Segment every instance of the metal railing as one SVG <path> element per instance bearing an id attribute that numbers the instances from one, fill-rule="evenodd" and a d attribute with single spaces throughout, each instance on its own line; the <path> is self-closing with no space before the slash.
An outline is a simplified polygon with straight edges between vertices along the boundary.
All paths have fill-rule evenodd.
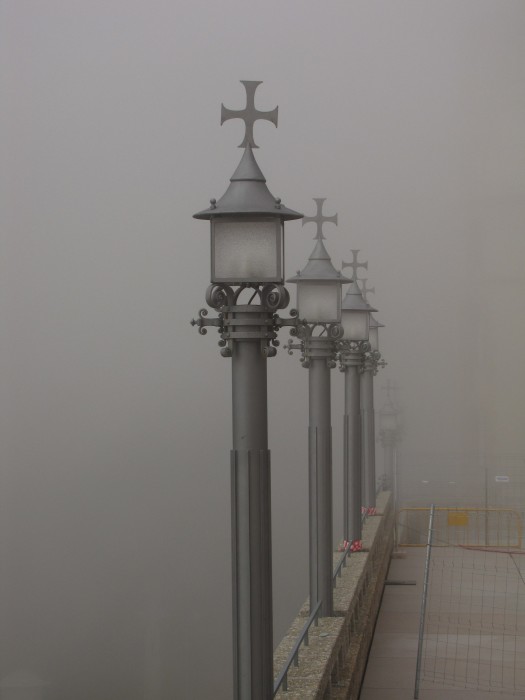
<path id="1" fill-rule="evenodd" d="M 303 628 L 292 649 L 284 666 L 274 684 L 274 698 L 282 685 L 283 691 L 288 691 L 288 672 L 293 662 L 296 667 L 299 663 L 299 653 L 300 647 L 303 642 L 305 646 L 309 646 L 309 631 L 312 624 L 318 625 L 318 615 L 323 601 L 319 601 L 315 607 Z"/>
<path id="2" fill-rule="evenodd" d="M 274 683 L 274 698 L 281 687 L 283 691 L 288 691 L 288 672 L 292 664 L 299 666 L 299 652 L 302 642 L 305 646 L 309 646 L 309 629 L 313 623 L 318 627 L 318 622 L 319 612 L 322 604 L 322 600 L 317 603 L 308 620 L 301 631 L 281 671 Z M 346 567 L 346 563 L 351 553 L 351 543 L 348 543 L 344 550 L 340 559 L 333 573 L 333 586 L 336 587 L 337 579 L 341 577 L 343 568 Z M 376 495 L 380 493 L 384 488 L 384 482 L 379 482 L 376 491 Z M 361 521 L 361 525 L 363 526 L 368 516 L 366 511 L 362 514 Z"/>
<path id="3" fill-rule="evenodd" d="M 424 629 L 426 610 L 430 561 L 433 536 L 433 528 L 435 509 L 433 504 L 430 509 L 427 542 L 427 547 L 424 578 L 419 626 L 418 641 L 414 695 L 414 699 L 418 700 L 419 696 L 420 675 L 421 669 L 422 652 Z"/>

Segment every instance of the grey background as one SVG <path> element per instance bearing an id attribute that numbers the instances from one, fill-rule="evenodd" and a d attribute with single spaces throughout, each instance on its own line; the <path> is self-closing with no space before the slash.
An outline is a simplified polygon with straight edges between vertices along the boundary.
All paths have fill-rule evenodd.
<path id="1" fill-rule="evenodd" d="M 462 483 L 466 501 L 476 498 L 483 467 L 510 464 L 520 472 L 525 452 L 523 367 L 525 266 L 525 4 L 520 0 L 432 0 L 209 2 L 110 0 L 4 0 L 0 4 L 1 319 L 0 386 L 0 678 L 25 668 L 47 681 L 47 698 L 84 700 L 231 697 L 229 454 L 231 435 L 229 361 L 220 358 L 214 332 L 201 338 L 188 323 L 202 305 L 209 276 L 209 227 L 191 216 L 223 193 L 241 155 L 242 124 L 230 121 L 220 128 L 220 105 L 244 107 L 244 90 L 238 80 L 263 80 L 256 97 L 259 109 L 279 108 L 279 126 L 256 124 L 257 158 L 272 193 L 290 207 L 313 215 L 313 197 L 327 197 L 325 212 L 339 214 L 339 227 L 326 226 L 327 246 L 337 267 L 360 247 L 377 293 L 370 297 L 384 323 L 381 348 L 390 365 L 377 378 L 376 406 L 382 406 L 386 378 L 396 382 L 405 428 L 400 468 L 413 500 L 427 498 L 413 486 L 433 473 Z M 277 643 L 307 593 L 306 431 L 308 378 L 295 356 L 281 352 L 269 364 L 270 439 L 272 448 L 275 634 Z M 333 372 L 335 534 L 341 533 L 342 375 Z M 313 246 L 314 227 L 292 222 L 286 226 L 286 271 L 289 276 L 303 265 Z"/>

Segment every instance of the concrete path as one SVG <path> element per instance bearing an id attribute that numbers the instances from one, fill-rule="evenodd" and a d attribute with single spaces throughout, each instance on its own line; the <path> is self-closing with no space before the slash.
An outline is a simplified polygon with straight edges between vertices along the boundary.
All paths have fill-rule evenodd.
<path id="1" fill-rule="evenodd" d="M 485 552 L 467 552 L 453 548 L 434 548 L 423 663 L 419 700 L 500 700 L 525 698 L 525 584 L 523 574 L 525 556 L 489 555 Z M 411 700 L 414 696 L 419 621 L 426 548 L 406 548 L 403 558 L 392 559 L 374 637 L 361 693 L 360 700 Z M 417 585 L 406 585 L 414 581 Z"/>

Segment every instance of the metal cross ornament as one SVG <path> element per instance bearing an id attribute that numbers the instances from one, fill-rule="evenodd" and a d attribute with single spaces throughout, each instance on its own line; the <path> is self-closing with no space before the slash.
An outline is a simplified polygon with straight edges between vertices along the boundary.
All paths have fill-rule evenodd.
<path id="1" fill-rule="evenodd" d="M 255 108 L 254 99 L 256 88 L 263 81 L 240 81 L 244 86 L 246 90 L 246 105 L 244 109 L 238 110 L 234 110 L 227 108 L 221 103 L 221 125 L 227 120 L 239 118 L 245 121 L 245 132 L 244 139 L 239 147 L 243 148 L 249 146 L 252 148 L 258 148 L 254 141 L 253 131 L 253 127 L 256 120 L 266 120 L 272 122 L 277 128 L 278 111 L 278 107 L 268 111 L 261 111 Z"/>
<path id="2" fill-rule="evenodd" d="M 321 240 L 325 238 L 322 231 L 323 224 L 327 222 L 333 223 L 337 226 L 338 214 L 328 217 L 322 215 L 323 204 L 326 198 L 313 198 L 316 203 L 317 211 L 316 215 L 312 217 L 303 217 L 302 222 L 303 227 L 307 223 L 316 223 L 317 227 L 317 232 L 314 239 Z"/>
<path id="3" fill-rule="evenodd" d="M 363 278 L 365 279 L 359 279 L 357 280 L 358 284 L 360 281 L 360 287 L 361 291 L 364 301 L 367 301 L 367 294 L 370 293 L 374 293 L 375 295 L 375 287 L 367 287 L 367 278 Z"/>
<path id="4" fill-rule="evenodd" d="M 353 279 L 357 280 L 358 276 L 358 269 L 361 268 L 368 270 L 368 262 L 359 262 L 357 259 L 360 251 L 351 249 L 353 259 L 351 263 L 342 262 L 342 269 L 347 267 L 351 267 L 353 272 Z"/>

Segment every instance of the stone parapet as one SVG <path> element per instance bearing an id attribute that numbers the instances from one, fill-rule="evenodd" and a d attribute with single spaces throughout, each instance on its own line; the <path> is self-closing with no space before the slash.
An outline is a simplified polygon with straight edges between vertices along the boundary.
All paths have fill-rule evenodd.
<path id="1" fill-rule="evenodd" d="M 301 645 L 299 652 L 299 663 L 290 667 L 288 674 L 288 692 L 280 690 L 276 697 L 291 700 L 357 700 L 364 672 L 378 612 L 393 545 L 394 529 L 394 517 L 393 504 L 390 492 L 381 492 L 377 500 L 377 514 L 367 518 L 363 528 L 363 551 L 351 554 L 336 581 L 334 592 L 334 617 L 319 619 L 318 626 L 311 625 L 308 646 Z M 274 670 L 278 675 L 289 656 L 309 614 L 309 605 L 307 600 L 274 654 Z M 340 560 L 341 553 L 334 553 L 334 570 Z"/>

